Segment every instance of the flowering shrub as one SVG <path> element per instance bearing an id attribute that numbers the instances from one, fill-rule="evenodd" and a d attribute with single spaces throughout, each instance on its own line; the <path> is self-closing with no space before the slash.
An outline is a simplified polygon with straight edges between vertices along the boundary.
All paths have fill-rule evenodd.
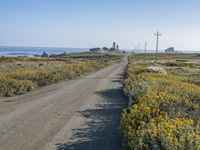
<path id="1" fill-rule="evenodd" d="M 130 63 L 128 69 L 127 78 L 124 83 L 124 91 L 131 101 L 131 105 L 123 111 L 121 118 L 121 129 L 123 137 L 123 141 L 124 149 L 134 149 L 138 150 L 142 149 L 157 150 L 196 150 L 200 149 L 200 86 L 187 82 L 184 77 L 180 77 L 169 73 L 165 74 L 161 74 L 156 72 L 152 72 L 147 69 L 150 64 L 144 63 L 139 63 Z"/>
<path id="2" fill-rule="evenodd" d="M 32 82 L 28 80 L 19 80 L 8 78 L 4 76 L 0 76 L 0 96 L 10 96 L 22 94 L 32 90 L 36 88 L 36 85 Z"/>
<path id="3" fill-rule="evenodd" d="M 38 68 L 25 70 L 11 71 L 8 73 L 4 73 L 0 74 L 0 97 L 5 96 L 11 96 L 16 95 L 23 94 L 34 89 L 38 87 L 40 87 L 61 81 L 71 79 L 101 68 L 107 66 L 110 62 L 99 61 L 91 60 L 83 60 L 85 61 L 80 61 L 63 64 L 60 66 L 52 68 L 42 68 L 44 69 Z"/>

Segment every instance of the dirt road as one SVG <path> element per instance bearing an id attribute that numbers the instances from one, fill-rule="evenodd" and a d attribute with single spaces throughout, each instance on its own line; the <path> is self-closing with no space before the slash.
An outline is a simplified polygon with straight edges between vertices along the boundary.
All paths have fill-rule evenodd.
<path id="1" fill-rule="evenodd" d="M 110 66 L 104 69 L 81 78 L 41 88 L 24 95 L 11 98 L 5 98 L 0 100 L 0 150 L 72 150 L 116 150 L 121 149 L 121 144 L 119 130 L 119 119 L 122 108 L 127 104 L 126 100 L 121 89 L 121 82 L 123 79 L 124 70 L 127 64 L 126 58 L 123 63 Z"/>

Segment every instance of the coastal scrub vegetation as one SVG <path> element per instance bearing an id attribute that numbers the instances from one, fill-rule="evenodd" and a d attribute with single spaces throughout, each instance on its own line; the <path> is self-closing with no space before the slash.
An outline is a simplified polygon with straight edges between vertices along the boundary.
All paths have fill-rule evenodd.
<path id="1" fill-rule="evenodd" d="M 110 53 L 109 57 L 110 59 L 106 61 L 102 59 L 103 55 L 100 59 L 93 60 L 76 58 L 40 58 L 18 57 L 1 57 L 0 60 L 0 97 L 9 97 L 14 95 L 18 95 L 26 93 L 38 87 L 40 87 L 61 81 L 67 80 L 81 76 L 109 65 L 120 60 L 121 57 Z M 120 59 L 116 59 L 116 57 L 119 58 Z"/>
<path id="2" fill-rule="evenodd" d="M 200 74 L 199 69 L 199 62 L 198 58 L 191 55 L 183 54 L 176 54 L 171 58 L 164 54 L 160 54 L 160 59 L 157 65 L 152 61 L 155 56 L 153 55 L 134 55 L 129 58 L 129 64 L 127 72 L 127 77 L 124 83 L 124 91 L 129 99 L 129 107 L 123 111 L 121 118 L 121 130 L 123 137 L 123 145 L 124 149 L 147 150 L 200 150 L 200 83 L 198 78 Z"/>

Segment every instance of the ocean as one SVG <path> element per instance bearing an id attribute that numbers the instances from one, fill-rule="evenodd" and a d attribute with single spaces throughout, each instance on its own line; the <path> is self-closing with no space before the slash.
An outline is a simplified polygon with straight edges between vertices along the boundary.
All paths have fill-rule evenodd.
<path id="1" fill-rule="evenodd" d="M 27 56 L 31 57 L 35 55 L 40 55 L 44 52 L 45 52 L 50 55 L 51 54 L 60 54 L 65 52 L 69 53 L 74 52 L 85 52 L 89 51 L 89 48 L 64 48 L 58 47 L 60 48 L 54 47 L 22 47 L 6 46 L 0 46 L 0 56 Z"/>
<path id="2" fill-rule="evenodd" d="M 73 48 L 55 47 L 27 47 L 9 46 L 0 46 L 0 56 L 26 56 L 33 57 L 35 55 L 40 55 L 44 52 L 45 52 L 50 55 L 53 54 L 61 54 L 65 52 L 69 53 L 78 52 L 88 52 L 89 50 L 89 48 Z M 200 51 L 183 50 L 182 52 L 185 53 L 200 53 Z M 147 53 L 155 53 L 155 50 L 147 50 Z M 159 53 L 164 53 L 164 50 L 159 50 Z M 132 51 L 134 50 L 128 49 L 124 49 L 127 51 Z M 141 53 L 144 53 L 144 50 L 141 50 Z M 181 51 L 180 49 L 179 51 Z"/>

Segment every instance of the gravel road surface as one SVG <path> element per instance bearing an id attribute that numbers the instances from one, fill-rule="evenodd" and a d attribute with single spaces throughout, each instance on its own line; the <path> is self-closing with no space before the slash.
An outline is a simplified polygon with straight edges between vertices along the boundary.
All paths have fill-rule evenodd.
<path id="1" fill-rule="evenodd" d="M 127 59 L 126 57 L 122 63 L 113 65 L 88 75 L 87 76 L 61 83 L 55 84 L 38 89 L 27 94 L 10 98 L 6 98 L 0 99 L 0 150 L 121 150 L 121 140 L 119 130 L 119 122 L 121 110 L 126 106 L 127 101 L 122 91 L 121 82 L 123 80 L 125 69 L 127 65 Z"/>

